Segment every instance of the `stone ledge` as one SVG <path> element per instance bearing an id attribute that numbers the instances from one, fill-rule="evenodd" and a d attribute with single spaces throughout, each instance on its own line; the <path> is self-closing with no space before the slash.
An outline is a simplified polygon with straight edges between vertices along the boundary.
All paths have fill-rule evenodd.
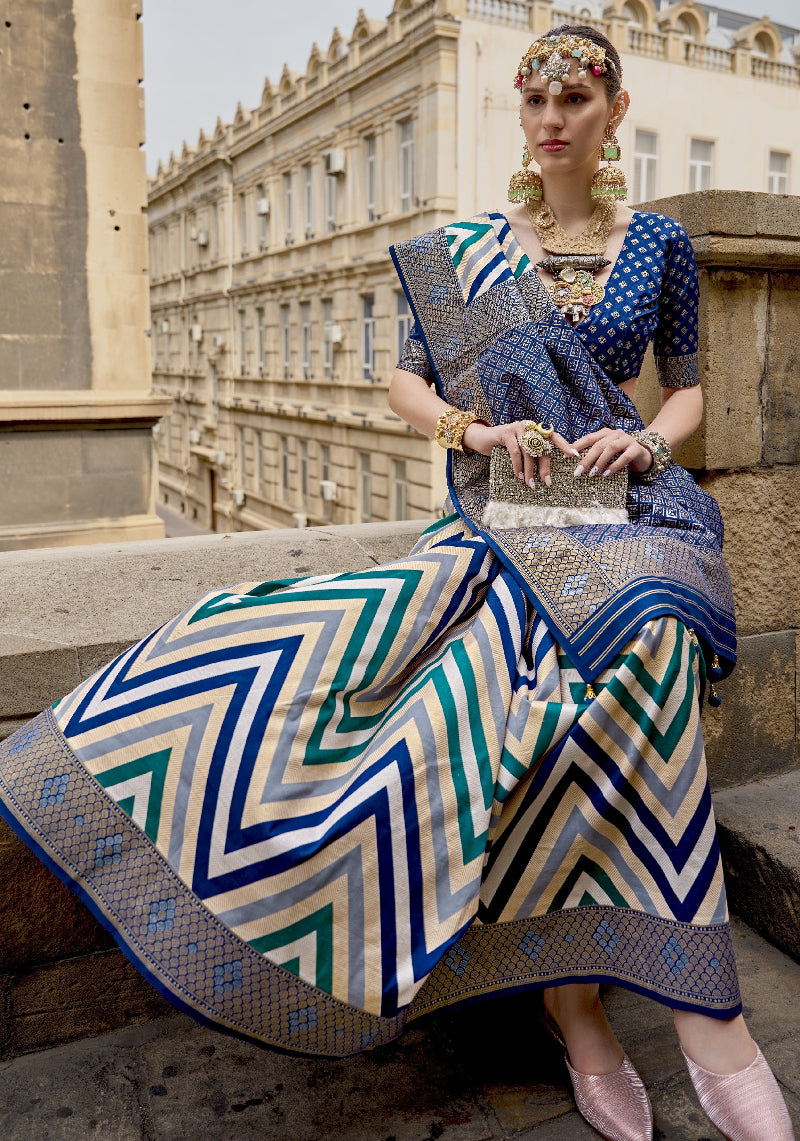
<path id="1" fill-rule="evenodd" d="M 708 235 L 772 241 L 800 241 L 800 197 L 787 195 L 775 195 L 759 192 L 710 190 L 676 195 L 642 204 L 641 209 L 665 214 L 682 224 L 692 239 Z M 749 246 L 739 241 L 739 251 L 749 250 Z M 794 258 L 800 257 L 799 251 Z"/>
<path id="2" fill-rule="evenodd" d="M 116 654 L 183 609 L 205 592 L 216 587 L 281 578 L 362 570 L 406 556 L 430 521 L 420 521 L 219 535 L 0 553 L 0 593 L 4 601 L 0 630 L 0 725 L 31 716 L 69 691 Z"/>
<path id="3" fill-rule="evenodd" d="M 772 943 L 800 962 L 800 771 L 725 790 L 714 798 L 719 837 L 725 863 L 730 907 Z"/>

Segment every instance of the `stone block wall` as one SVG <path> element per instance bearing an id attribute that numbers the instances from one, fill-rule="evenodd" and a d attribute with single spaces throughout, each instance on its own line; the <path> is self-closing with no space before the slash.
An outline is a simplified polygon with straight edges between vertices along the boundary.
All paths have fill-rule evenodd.
<path id="1" fill-rule="evenodd" d="M 164 529 L 155 513 L 152 426 L 171 402 L 151 395 L 144 176 L 141 5 L 127 0 L 6 0 L 0 34 L 0 96 L 4 110 L 0 128 L 0 410 L 0 550 L 161 536 Z"/>
<path id="2" fill-rule="evenodd" d="M 774 771 L 778 757 L 785 771 L 798 763 L 798 681 L 800 601 L 797 574 L 800 552 L 800 197 L 740 192 L 708 191 L 664 199 L 644 206 L 674 218 L 686 228 L 693 244 L 700 274 L 701 295 L 699 357 L 705 407 L 702 427 L 675 456 L 719 502 L 725 525 L 725 553 L 732 576 L 740 641 L 740 661 L 734 675 L 723 685 L 724 703 L 718 711 L 706 710 L 704 725 L 712 775 L 719 784 L 740 783 Z M 637 402 L 646 422 L 655 414 L 659 395 L 650 356 L 637 391 Z"/>

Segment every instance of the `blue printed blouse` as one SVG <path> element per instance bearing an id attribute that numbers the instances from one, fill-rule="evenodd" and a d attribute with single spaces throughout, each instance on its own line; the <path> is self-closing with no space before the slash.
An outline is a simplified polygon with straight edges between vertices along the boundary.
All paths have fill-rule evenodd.
<path id="1" fill-rule="evenodd" d="M 610 378 L 617 383 L 637 377 L 651 339 L 660 385 L 671 388 L 690 387 L 699 383 L 697 363 L 699 289 L 697 268 L 690 239 L 682 226 L 664 215 L 634 210 L 621 251 L 605 284 L 605 296 L 575 328 L 588 350 Z M 434 375 L 415 323 L 397 366 L 431 381 Z M 504 214 L 487 215 L 498 231 L 508 226 Z M 537 272 L 526 257 L 516 272 Z"/>

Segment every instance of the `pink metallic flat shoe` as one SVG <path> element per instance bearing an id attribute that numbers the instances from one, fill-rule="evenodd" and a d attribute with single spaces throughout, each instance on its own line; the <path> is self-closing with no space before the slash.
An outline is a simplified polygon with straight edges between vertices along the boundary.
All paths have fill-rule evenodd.
<path id="1" fill-rule="evenodd" d="M 706 1070 L 691 1060 L 682 1050 L 695 1091 L 706 1115 L 727 1141 L 795 1141 L 795 1135 L 786 1105 L 777 1082 L 759 1047 L 753 1063 L 742 1070 L 730 1075 L 719 1075 Z"/>
<path id="2" fill-rule="evenodd" d="M 570 1063 L 565 1043 L 553 1018 L 545 1008 L 545 1022 L 553 1035 L 565 1050 L 565 1062 L 572 1082 L 577 1108 L 586 1121 L 608 1141 L 653 1141 L 653 1117 L 651 1105 L 644 1085 L 633 1065 L 625 1053 L 618 1069 L 610 1074 L 585 1074 L 575 1070 Z"/>

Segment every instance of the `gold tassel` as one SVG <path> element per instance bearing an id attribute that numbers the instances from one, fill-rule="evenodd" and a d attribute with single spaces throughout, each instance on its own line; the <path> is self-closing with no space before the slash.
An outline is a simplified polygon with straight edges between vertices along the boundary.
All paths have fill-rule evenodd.
<path id="1" fill-rule="evenodd" d="M 510 180 L 508 190 L 508 200 L 513 203 L 526 203 L 531 200 L 541 200 L 543 196 L 543 187 L 541 177 L 538 172 L 527 169 L 532 159 L 527 144 L 523 148 L 522 163 L 522 169 L 514 173 Z"/>
<path id="2" fill-rule="evenodd" d="M 605 161 L 608 165 L 597 170 L 592 179 L 591 192 L 592 198 L 611 198 L 623 200 L 627 197 L 627 186 L 624 172 L 619 167 L 610 165 L 619 161 L 621 157 L 621 149 L 613 127 L 609 124 L 599 149 L 599 156 L 601 161 Z"/>

